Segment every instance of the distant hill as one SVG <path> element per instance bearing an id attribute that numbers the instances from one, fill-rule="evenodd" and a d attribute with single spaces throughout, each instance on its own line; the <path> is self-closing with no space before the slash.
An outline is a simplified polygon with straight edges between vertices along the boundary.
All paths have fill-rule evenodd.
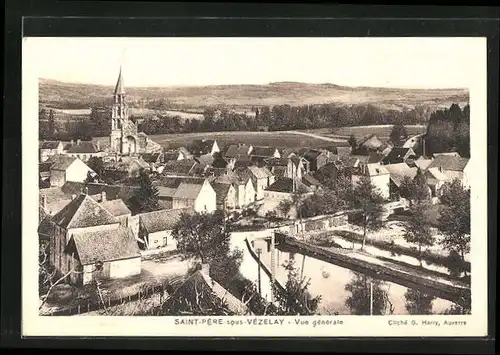
<path id="1" fill-rule="evenodd" d="M 411 108 L 417 105 L 423 105 L 431 108 L 448 107 L 453 103 L 464 104 L 469 101 L 469 93 L 467 89 L 404 89 L 360 87 L 347 87 L 328 83 L 320 84 L 312 84 L 296 82 L 277 82 L 264 85 L 229 85 L 170 87 L 130 87 L 126 88 L 129 100 L 133 101 L 142 99 L 149 100 L 165 99 L 173 105 L 197 108 L 221 104 L 236 108 L 247 108 L 253 106 L 274 105 L 285 104 L 296 105 L 330 103 L 349 104 L 365 104 L 370 103 L 381 107 L 398 109 Z M 91 102 L 102 102 L 110 100 L 114 87 L 98 85 L 68 83 L 46 79 L 39 79 L 39 99 L 42 104 L 55 105 L 70 103 L 74 106 L 88 107 Z"/>

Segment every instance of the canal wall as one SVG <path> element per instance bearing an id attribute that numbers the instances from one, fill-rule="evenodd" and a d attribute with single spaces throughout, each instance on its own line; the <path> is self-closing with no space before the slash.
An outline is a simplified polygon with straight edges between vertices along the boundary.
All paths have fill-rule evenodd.
<path id="1" fill-rule="evenodd" d="M 432 280 L 414 273 L 408 273 L 398 270 L 398 266 L 389 267 L 387 261 L 384 265 L 373 263 L 353 257 L 332 248 L 326 249 L 306 243 L 300 241 L 283 233 L 276 233 L 276 241 L 281 248 L 296 250 L 305 255 L 361 273 L 371 277 L 399 284 L 412 289 L 417 289 L 434 296 L 448 300 L 465 306 L 469 301 L 471 296 L 470 287 L 466 285 L 460 286 L 455 286 L 441 282 Z"/>

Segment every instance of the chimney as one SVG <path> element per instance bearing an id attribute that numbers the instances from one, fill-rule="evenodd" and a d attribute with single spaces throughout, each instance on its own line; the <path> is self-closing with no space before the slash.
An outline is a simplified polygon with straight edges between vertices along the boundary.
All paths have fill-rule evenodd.
<path id="1" fill-rule="evenodd" d="M 97 151 L 100 151 L 100 144 L 98 140 L 96 143 Z"/>
<path id="2" fill-rule="evenodd" d="M 107 201 L 106 200 L 106 193 L 107 192 L 103 191 L 101 193 L 101 202 Z"/>
<path id="3" fill-rule="evenodd" d="M 80 145 L 81 143 L 81 139 L 77 139 L 77 145 Z"/>
<path id="4" fill-rule="evenodd" d="M 209 276 L 210 265 L 207 263 L 205 263 L 201 265 L 201 272 L 205 274 L 207 276 Z"/>
<path id="5" fill-rule="evenodd" d="M 72 147 L 74 144 L 74 140 L 72 139 L 70 143 Z"/>

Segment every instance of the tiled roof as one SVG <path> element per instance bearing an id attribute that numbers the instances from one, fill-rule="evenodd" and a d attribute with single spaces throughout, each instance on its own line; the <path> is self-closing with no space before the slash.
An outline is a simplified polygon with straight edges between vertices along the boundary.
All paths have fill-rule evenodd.
<path id="1" fill-rule="evenodd" d="M 81 194 L 73 200 L 55 215 L 53 218 L 53 222 L 65 229 L 76 228 L 84 228 L 88 227 L 119 223 L 119 221 L 109 212 L 105 209 L 97 202 L 89 196 L 84 194 Z"/>
<path id="2" fill-rule="evenodd" d="M 409 154 L 413 154 L 413 150 L 410 148 L 408 148 L 394 147 L 389 153 L 383 160 L 384 163 L 389 164 L 394 164 L 403 163 L 404 161 L 405 156 Z"/>
<path id="3" fill-rule="evenodd" d="M 173 197 L 176 190 L 176 188 L 161 186 L 157 186 L 158 192 L 158 196 L 161 197 L 171 198 Z"/>
<path id="4" fill-rule="evenodd" d="M 179 156 L 179 152 L 177 151 L 168 151 L 164 153 L 164 160 L 165 162 L 172 161 L 177 161 Z"/>
<path id="5" fill-rule="evenodd" d="M 367 164 L 367 169 L 369 176 L 373 176 L 384 175 L 389 174 L 389 172 L 383 165 L 379 164 Z M 406 164 L 405 165 L 409 168 Z"/>
<path id="6" fill-rule="evenodd" d="M 183 160 L 167 161 L 164 167 L 164 169 L 162 173 L 164 175 L 172 174 L 176 174 L 189 175 L 197 163 L 193 160 L 187 160 Z"/>
<path id="7" fill-rule="evenodd" d="M 39 163 L 39 173 L 45 173 L 49 172 L 50 174 L 50 168 L 52 165 L 52 163 L 42 162 L 43 163 Z"/>
<path id="8" fill-rule="evenodd" d="M 321 155 L 324 154 L 322 151 L 311 149 L 309 149 L 302 155 L 304 158 L 310 161 L 315 160 Z"/>
<path id="9" fill-rule="evenodd" d="M 265 162 L 268 166 L 287 166 L 288 164 L 288 158 L 269 158 L 271 159 L 266 159 Z"/>
<path id="10" fill-rule="evenodd" d="M 78 144 L 75 143 L 75 144 L 68 147 L 67 152 L 70 153 L 80 153 L 85 154 L 96 153 L 100 152 L 100 150 L 97 145 L 97 144 L 91 141 L 82 141 Z"/>
<path id="11" fill-rule="evenodd" d="M 204 154 L 206 155 L 202 155 L 197 158 L 197 161 L 202 164 L 207 165 L 211 165 L 214 161 L 215 160 L 213 156 L 210 154 Z"/>
<path id="12" fill-rule="evenodd" d="M 293 179 L 289 178 L 281 178 L 277 180 L 272 184 L 272 185 L 267 188 L 267 190 L 271 191 L 287 193 L 293 193 Z M 296 180 L 297 192 L 302 193 L 312 192 L 311 191 L 311 189 L 301 182 Z"/>
<path id="13" fill-rule="evenodd" d="M 266 179 L 268 176 L 268 174 L 261 168 L 255 166 L 252 166 L 248 167 L 248 169 L 253 175 L 256 179 Z"/>
<path id="14" fill-rule="evenodd" d="M 192 155 L 185 147 L 181 147 L 176 150 L 186 158 L 192 157 Z"/>
<path id="15" fill-rule="evenodd" d="M 124 202 L 120 199 L 116 199 L 114 200 L 108 200 L 101 202 L 100 201 L 101 207 L 102 206 L 114 216 L 117 217 L 126 215 L 131 214 L 131 212 Z"/>
<path id="16" fill-rule="evenodd" d="M 310 174 L 305 174 L 302 178 L 302 182 L 307 186 L 321 186 L 321 183 L 315 178 Z"/>
<path id="17" fill-rule="evenodd" d="M 384 157 L 384 155 L 378 152 L 370 152 L 368 156 L 368 160 L 367 163 L 370 164 L 379 163 Z"/>
<path id="18" fill-rule="evenodd" d="M 463 171 L 467 164 L 468 164 L 469 160 L 468 158 L 463 158 L 458 156 L 440 155 L 435 157 L 435 158 L 427 168 L 432 168 L 436 167 L 440 168 L 444 170 L 457 171 Z"/>
<path id="19" fill-rule="evenodd" d="M 278 177 L 284 177 L 287 171 L 287 167 L 285 166 L 274 166 L 272 169 L 275 176 Z"/>
<path id="20" fill-rule="evenodd" d="M 203 185 L 206 179 L 202 177 L 176 177 L 162 176 L 158 178 L 158 180 L 154 183 L 158 187 L 163 187 L 174 188 L 174 189 L 178 188 L 181 183 L 196 184 Z"/>
<path id="21" fill-rule="evenodd" d="M 194 140 L 191 144 L 189 149 L 191 153 L 198 155 L 202 155 L 211 153 L 212 148 L 215 142 L 215 140 L 210 140 L 203 139 L 199 140 Z"/>
<path id="22" fill-rule="evenodd" d="M 357 145 L 359 147 L 364 147 L 368 149 L 379 149 L 384 143 L 374 134 L 368 134 L 358 140 Z"/>
<path id="23" fill-rule="evenodd" d="M 435 167 L 436 168 L 431 168 L 426 170 L 425 173 L 428 178 L 437 180 L 441 181 L 445 181 L 449 179 L 448 178 L 446 175 L 439 171 L 439 168 Z"/>
<path id="24" fill-rule="evenodd" d="M 276 148 L 272 147 L 264 146 L 254 146 L 251 153 L 252 156 L 272 157 L 273 157 L 276 151 Z"/>
<path id="25" fill-rule="evenodd" d="M 422 170 L 426 170 L 432 162 L 432 159 L 427 159 L 421 158 L 423 159 L 418 158 L 420 159 L 413 160 L 415 161 L 413 162 L 415 166 Z"/>
<path id="26" fill-rule="evenodd" d="M 63 192 L 69 196 L 73 195 L 77 195 L 83 192 L 87 191 L 88 195 L 94 196 L 95 195 L 99 195 L 105 192 L 107 200 L 112 200 L 116 199 L 120 197 L 121 186 L 110 185 L 98 183 L 92 183 L 70 182 L 66 182 L 61 188 L 62 192 Z"/>
<path id="27" fill-rule="evenodd" d="M 176 289 L 170 299 L 166 301 L 167 305 L 175 300 L 179 297 L 185 297 L 189 299 L 198 292 L 209 292 L 212 296 L 224 301 L 227 305 L 228 310 L 237 315 L 250 315 L 252 314 L 244 304 L 233 295 L 214 280 L 212 279 L 202 271 L 200 269 L 194 273 L 181 285 Z M 203 307 L 209 307 L 208 301 L 207 304 L 199 305 Z"/>
<path id="28" fill-rule="evenodd" d="M 197 198 L 203 186 L 204 185 L 186 183 L 182 182 L 179 186 L 174 193 L 173 198 L 186 199 L 193 200 Z"/>
<path id="29" fill-rule="evenodd" d="M 216 200 L 217 204 L 223 204 L 231 187 L 231 184 L 227 183 L 212 182 L 211 184 L 216 194 Z"/>
<path id="30" fill-rule="evenodd" d="M 224 156 L 227 157 L 235 157 L 243 155 L 249 155 L 249 153 L 251 146 L 242 144 L 243 145 L 232 145 L 228 147 Z"/>
<path id="31" fill-rule="evenodd" d="M 78 158 L 65 155 L 64 155 L 58 154 L 60 155 L 55 155 L 50 157 L 47 161 L 47 162 L 51 162 L 52 164 L 50 168 L 52 170 L 57 170 L 64 171 Z"/>
<path id="32" fill-rule="evenodd" d="M 139 216 L 140 222 L 144 227 L 148 233 L 154 233 L 162 231 L 172 230 L 175 226 L 183 213 L 193 214 L 194 210 L 191 208 L 185 208 L 181 209 L 162 210 L 146 213 L 140 214 Z"/>
<path id="33" fill-rule="evenodd" d="M 89 232 L 77 233 L 73 234 L 72 239 L 74 240 L 79 259 L 82 265 L 86 265 L 93 264 L 99 261 L 103 262 L 140 257 L 141 256 L 137 242 L 131 230 L 119 226 L 117 229 L 108 229 Z"/>
<path id="34" fill-rule="evenodd" d="M 418 168 L 414 167 L 415 168 L 411 168 L 405 163 L 400 163 L 396 164 L 383 165 L 390 174 L 390 178 L 396 186 L 400 186 L 405 177 L 408 177 L 412 179 L 417 175 Z"/>
<path id="35" fill-rule="evenodd" d="M 62 142 L 60 141 L 42 141 L 40 142 L 39 143 L 39 148 L 42 149 L 57 149 L 60 144 L 62 144 Z"/>

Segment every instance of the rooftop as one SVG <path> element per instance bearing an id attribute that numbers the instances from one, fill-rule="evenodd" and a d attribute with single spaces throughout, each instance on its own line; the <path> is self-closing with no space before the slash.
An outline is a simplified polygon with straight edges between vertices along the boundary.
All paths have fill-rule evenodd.
<path id="1" fill-rule="evenodd" d="M 432 168 L 436 167 L 444 170 L 457 171 L 463 171 L 469 162 L 469 158 L 463 158 L 459 156 L 447 155 L 437 155 L 434 159 L 428 167 L 428 168 Z"/>
<path id="2" fill-rule="evenodd" d="M 193 214 L 194 210 L 191 208 L 185 208 L 181 209 L 162 210 L 146 213 L 140 214 L 139 216 L 140 222 L 144 227 L 148 233 L 153 233 L 161 231 L 172 230 L 178 222 L 180 218 L 183 213 L 189 214 Z"/>
<path id="3" fill-rule="evenodd" d="M 89 196 L 85 194 L 80 194 L 55 215 L 53 218 L 54 223 L 65 229 L 76 228 L 84 228 L 103 225 L 119 223 L 115 216 L 114 216 L 97 202 Z"/>
<path id="4" fill-rule="evenodd" d="M 100 202 L 101 206 L 105 208 L 108 211 L 114 216 L 117 217 L 131 214 L 131 212 L 124 202 L 120 199 L 117 199 L 113 200 L 108 200 Z"/>
<path id="5" fill-rule="evenodd" d="M 93 264 L 99 261 L 103 262 L 124 259 L 140 257 L 141 256 L 137 242 L 131 230 L 119 226 L 117 229 L 107 230 L 100 230 L 73 234 L 72 238 L 74 241 L 78 256 L 82 265 L 86 265 Z"/>

